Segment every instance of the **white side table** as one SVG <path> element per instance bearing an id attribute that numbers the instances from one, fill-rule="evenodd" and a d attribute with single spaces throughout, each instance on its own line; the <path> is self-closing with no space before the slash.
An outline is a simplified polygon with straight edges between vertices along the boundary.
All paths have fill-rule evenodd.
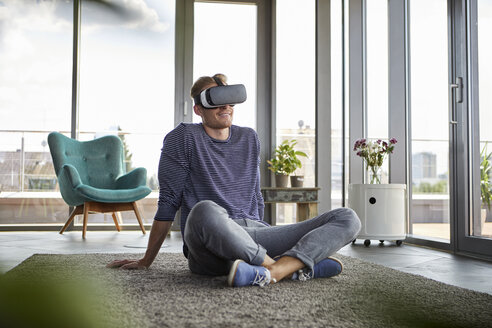
<path id="1" fill-rule="evenodd" d="M 378 240 L 382 243 L 386 240 L 395 240 L 397 245 L 400 246 L 406 237 L 406 184 L 349 184 L 348 195 L 348 207 L 354 210 L 360 218 L 362 226 L 357 239 L 364 239 L 364 246 L 370 246 L 370 240 Z"/>

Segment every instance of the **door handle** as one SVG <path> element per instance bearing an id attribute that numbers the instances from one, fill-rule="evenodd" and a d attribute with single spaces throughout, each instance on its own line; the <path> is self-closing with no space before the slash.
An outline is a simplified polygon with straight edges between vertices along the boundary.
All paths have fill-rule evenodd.
<path id="1" fill-rule="evenodd" d="M 457 77 L 455 81 L 457 83 L 450 84 L 450 99 L 451 117 L 450 124 L 456 125 L 458 123 L 456 119 L 456 107 L 453 102 L 453 98 L 455 103 L 462 103 L 462 92 L 463 88 L 462 79 L 461 77 Z M 454 98 L 453 95 L 453 90 L 454 92 Z"/>
<path id="2" fill-rule="evenodd" d="M 463 88 L 462 79 L 461 77 L 457 77 L 455 82 L 457 83 L 451 84 L 450 85 L 450 91 L 452 94 L 453 90 L 454 88 L 455 90 L 455 101 L 458 103 L 462 103 L 462 94 Z"/>

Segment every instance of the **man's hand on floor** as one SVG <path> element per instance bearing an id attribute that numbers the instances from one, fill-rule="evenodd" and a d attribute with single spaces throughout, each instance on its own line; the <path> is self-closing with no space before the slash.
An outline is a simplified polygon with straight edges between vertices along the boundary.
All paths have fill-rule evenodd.
<path id="1" fill-rule="evenodd" d="M 131 260 L 125 259 L 123 260 L 115 260 L 105 266 L 109 268 L 132 269 L 146 269 L 149 267 L 142 263 L 142 260 Z"/>

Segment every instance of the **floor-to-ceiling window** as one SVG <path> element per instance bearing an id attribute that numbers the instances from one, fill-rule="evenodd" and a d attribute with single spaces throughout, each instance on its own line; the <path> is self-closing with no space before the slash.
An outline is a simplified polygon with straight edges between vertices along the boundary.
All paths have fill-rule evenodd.
<path id="1" fill-rule="evenodd" d="M 366 31 L 365 35 L 366 53 L 366 89 L 367 137 L 371 140 L 388 139 L 388 34 L 388 0 L 371 0 L 366 2 Z M 385 160 L 382 167 L 381 182 L 388 183 L 388 160 Z"/>
<path id="2" fill-rule="evenodd" d="M 68 208 L 60 197 L 46 139 L 47 134 L 52 131 L 59 131 L 71 136 L 71 121 L 77 121 L 72 115 L 72 79 L 74 6 L 78 1 L 7 1 L 0 2 L 0 127 L 0 224 L 18 225 L 25 224 L 45 225 L 63 223 L 68 217 Z M 115 1 L 110 4 L 82 1 L 82 17 L 79 49 L 80 54 L 79 71 L 80 79 L 78 125 L 79 140 L 88 140 L 107 134 L 119 135 L 125 146 L 126 168 L 145 167 L 148 173 L 148 185 L 157 192 L 156 172 L 163 138 L 174 126 L 174 74 L 175 0 L 146 0 L 135 3 Z M 155 211 L 156 202 L 154 194 L 139 202 L 145 222 L 150 223 Z M 105 215 L 91 217 L 91 223 L 102 223 L 108 221 Z M 123 223 L 129 215 L 131 224 L 135 222 L 133 215 L 123 214 Z"/>
<path id="3" fill-rule="evenodd" d="M 408 189 L 410 212 L 410 235 L 450 242 L 449 211 L 449 161 L 451 144 L 450 140 L 449 111 L 450 46 L 448 42 L 450 35 L 448 1 L 410 1 L 404 4 L 383 0 L 367 1 L 361 0 L 350 2 L 350 32 L 349 36 L 350 66 L 349 74 L 350 82 L 350 135 L 352 142 L 357 138 L 388 139 L 398 134 L 398 143 L 395 148 L 398 156 L 392 155 L 384 162 L 382 183 L 405 183 L 410 175 Z M 350 156 L 350 183 L 366 182 L 360 157 Z M 412 154 L 405 154 L 407 147 L 412 150 Z M 410 156 L 412 167 L 406 167 Z M 394 171 L 389 172 L 390 162 Z"/>
<path id="4" fill-rule="evenodd" d="M 303 167 L 299 169 L 294 174 L 304 176 L 304 187 L 315 187 L 315 132 L 315 18 L 315 0 L 285 0 L 276 2 L 276 117 L 277 145 L 286 140 L 297 140 L 296 150 L 305 152 L 309 158 L 300 157 Z M 296 216 L 296 209 L 295 204 L 282 204 L 277 206 L 277 223 L 290 223 L 294 221 Z"/>
<path id="5" fill-rule="evenodd" d="M 155 192 L 158 188 L 157 169 L 163 138 L 174 126 L 174 44 L 175 32 L 174 23 L 175 7 L 174 0 L 146 0 L 135 6 L 123 1 L 116 1 L 117 5 L 121 6 L 121 10 L 115 13 L 102 11 L 98 6 L 88 2 L 82 2 L 82 14 L 80 48 L 80 77 L 79 122 L 80 140 L 87 140 L 107 134 L 116 134 L 122 139 L 125 149 L 125 157 L 127 171 L 137 167 L 147 168 L 148 184 Z M 140 201 L 144 220 L 150 223 L 156 210 L 155 194 Z M 128 216 L 128 223 L 136 223 L 132 212 L 122 212 L 123 223 Z M 111 215 L 100 214 L 101 220 L 112 224 Z M 97 222 L 96 218 L 91 218 L 91 222 Z"/>
<path id="6" fill-rule="evenodd" d="M 193 81 L 202 76 L 212 76 L 217 73 L 225 74 L 228 79 L 228 84 L 244 84 L 247 91 L 247 101 L 235 107 L 234 114 L 234 124 L 249 127 L 256 129 L 256 84 L 257 22 L 257 6 L 252 4 L 194 2 L 194 31 L 193 54 Z M 200 116 L 194 115 L 193 122 L 201 122 Z M 225 28 L 217 28 L 220 26 Z"/>
<path id="7" fill-rule="evenodd" d="M 449 89 L 448 85 L 449 73 L 448 12 L 448 2 L 444 0 L 429 1 L 419 0 L 413 0 L 409 2 L 410 50 L 410 72 L 411 134 L 412 138 L 411 143 L 411 179 L 412 197 L 411 201 L 410 234 L 416 236 L 446 241 L 450 240 L 449 187 Z"/>
<path id="8" fill-rule="evenodd" d="M 56 1 L 27 1 L 5 0 L 0 3 L 0 225 L 8 224 L 14 225 L 63 222 L 66 218 L 58 215 L 57 208 L 68 214 L 68 208 L 56 192 L 56 180 L 47 143 L 47 134 L 53 130 L 69 132 L 70 126 L 72 55 L 72 2 Z"/>
<path id="9" fill-rule="evenodd" d="M 344 108 L 344 57 L 344 34 L 343 25 L 344 11 L 343 0 L 330 1 L 330 42 L 331 64 L 331 161 L 331 172 L 332 176 L 331 181 L 331 208 L 337 208 L 343 206 L 343 182 L 344 172 L 343 157 L 344 153 L 343 149 L 344 145 L 343 140 Z"/>

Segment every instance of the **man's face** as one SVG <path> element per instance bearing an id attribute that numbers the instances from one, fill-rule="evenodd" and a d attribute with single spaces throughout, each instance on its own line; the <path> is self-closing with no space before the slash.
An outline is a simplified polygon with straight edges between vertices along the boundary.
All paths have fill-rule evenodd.
<path id="1" fill-rule="evenodd" d="M 229 128 L 232 124 L 234 109 L 232 106 L 228 105 L 212 109 L 207 109 L 202 107 L 198 105 L 197 108 L 196 113 L 201 116 L 203 124 L 208 127 L 214 129 L 220 129 Z"/>

